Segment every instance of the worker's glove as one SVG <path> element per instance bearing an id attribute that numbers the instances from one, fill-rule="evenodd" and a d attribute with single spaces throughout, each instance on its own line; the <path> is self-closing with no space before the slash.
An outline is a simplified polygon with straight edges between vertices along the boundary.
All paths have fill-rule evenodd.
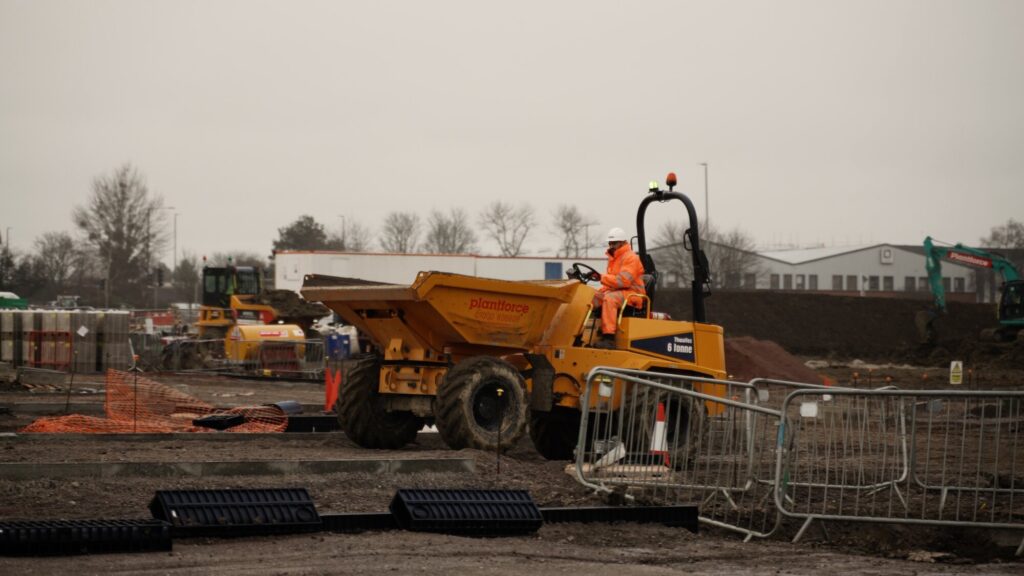
<path id="1" fill-rule="evenodd" d="M 595 272 L 591 272 L 588 277 L 589 280 L 594 281 L 600 281 L 601 277 L 599 273 Z"/>

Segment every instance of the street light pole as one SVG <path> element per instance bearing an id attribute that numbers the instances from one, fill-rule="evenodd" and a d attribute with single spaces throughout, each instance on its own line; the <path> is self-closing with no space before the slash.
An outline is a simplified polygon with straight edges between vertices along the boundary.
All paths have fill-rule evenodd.
<path id="1" fill-rule="evenodd" d="M 705 229 L 710 231 L 710 222 L 708 184 L 708 162 L 703 162 L 699 165 L 702 165 L 704 169 L 704 178 L 705 200 Z"/>

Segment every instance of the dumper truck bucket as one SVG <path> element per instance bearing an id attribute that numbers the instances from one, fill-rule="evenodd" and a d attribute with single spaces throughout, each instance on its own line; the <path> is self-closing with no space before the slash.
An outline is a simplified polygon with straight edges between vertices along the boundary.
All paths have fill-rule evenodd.
<path id="1" fill-rule="evenodd" d="M 417 341 L 438 353 L 448 348 L 462 354 L 473 353 L 506 354 L 527 351 L 540 342 L 560 307 L 571 300 L 583 284 L 575 280 L 512 281 L 488 279 L 441 272 L 420 272 L 411 286 L 374 283 L 354 279 L 307 276 L 300 294 L 307 300 L 321 302 L 366 334 L 378 345 L 386 349 L 397 339 L 403 342 Z"/>

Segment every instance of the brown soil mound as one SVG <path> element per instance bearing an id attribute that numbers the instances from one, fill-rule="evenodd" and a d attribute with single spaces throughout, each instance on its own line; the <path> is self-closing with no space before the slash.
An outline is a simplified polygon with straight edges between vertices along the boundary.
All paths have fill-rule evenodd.
<path id="1" fill-rule="evenodd" d="M 744 381 L 759 377 L 798 382 L 822 384 L 822 377 L 804 365 L 803 361 L 789 353 L 775 342 L 760 340 L 750 337 L 737 337 L 725 339 L 725 348 L 726 364 L 730 379 Z"/>

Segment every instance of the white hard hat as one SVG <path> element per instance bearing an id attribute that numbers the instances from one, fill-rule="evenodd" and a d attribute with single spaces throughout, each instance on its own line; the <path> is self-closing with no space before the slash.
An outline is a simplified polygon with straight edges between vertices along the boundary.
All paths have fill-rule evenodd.
<path id="1" fill-rule="evenodd" d="M 614 227 L 609 231 L 607 240 L 608 242 L 621 241 L 627 241 L 628 238 L 626 232 L 622 228 Z"/>

